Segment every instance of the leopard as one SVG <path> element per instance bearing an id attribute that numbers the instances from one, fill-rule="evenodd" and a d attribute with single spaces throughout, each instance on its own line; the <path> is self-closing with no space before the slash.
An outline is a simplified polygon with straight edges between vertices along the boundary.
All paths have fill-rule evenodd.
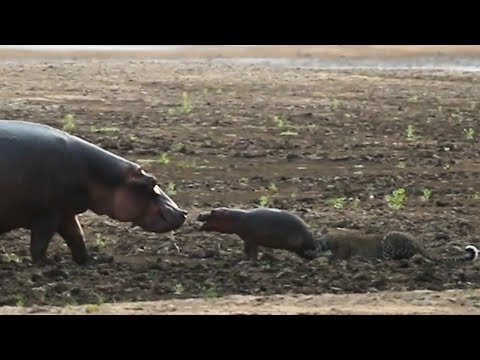
<path id="1" fill-rule="evenodd" d="M 432 262 L 458 263 L 463 262 L 472 262 L 477 260 L 479 256 L 479 251 L 476 246 L 469 244 L 464 248 L 465 254 L 454 256 L 436 256 L 430 253 L 416 237 L 410 233 L 399 231 L 389 231 L 385 233 L 366 233 L 360 230 L 341 228 L 328 228 L 324 227 L 317 233 L 318 251 L 323 252 L 331 251 L 331 255 L 330 259 L 349 259 L 355 256 L 386 260 L 399 260 L 410 259 L 417 255 L 421 256 Z"/>

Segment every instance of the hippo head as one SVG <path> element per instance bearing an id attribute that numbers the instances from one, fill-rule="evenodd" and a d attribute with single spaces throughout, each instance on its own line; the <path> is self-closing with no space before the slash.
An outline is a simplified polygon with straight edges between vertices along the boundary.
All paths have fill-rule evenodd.
<path id="1" fill-rule="evenodd" d="M 155 177 L 146 173 L 140 166 L 127 169 L 120 184 L 107 190 L 103 186 L 99 191 L 109 195 L 97 197 L 97 209 L 92 209 L 96 212 L 105 214 L 116 220 L 124 222 L 131 222 L 132 224 L 140 227 L 146 231 L 158 233 L 165 233 L 176 229 L 183 225 L 186 219 L 187 212 L 179 208 L 177 204 L 160 188 Z M 98 202 L 102 203 L 99 210 Z M 96 192 L 99 193 L 98 186 Z"/>
<path id="2" fill-rule="evenodd" d="M 216 208 L 207 213 L 202 213 L 198 215 L 197 220 L 203 223 L 199 229 L 199 230 L 212 231 L 218 230 L 228 217 L 229 212 L 227 208 Z"/>

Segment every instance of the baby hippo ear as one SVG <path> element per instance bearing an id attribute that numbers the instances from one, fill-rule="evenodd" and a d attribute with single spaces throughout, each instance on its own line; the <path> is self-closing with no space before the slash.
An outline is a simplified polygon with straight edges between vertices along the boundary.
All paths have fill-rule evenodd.
<path id="1" fill-rule="evenodd" d="M 125 183 L 130 186 L 140 187 L 144 187 L 153 188 L 157 184 L 157 180 L 154 176 L 147 173 L 140 167 L 136 168 L 132 168 L 128 169 L 125 175 Z"/>

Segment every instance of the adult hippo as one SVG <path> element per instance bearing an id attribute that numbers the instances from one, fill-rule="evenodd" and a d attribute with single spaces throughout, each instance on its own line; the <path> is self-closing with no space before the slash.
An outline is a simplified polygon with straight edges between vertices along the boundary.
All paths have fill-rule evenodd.
<path id="1" fill-rule="evenodd" d="M 176 203 L 160 189 L 154 176 L 148 174 L 137 164 L 109 152 L 82 139 L 49 126 L 24 121 L 0 120 L 0 234 L 19 228 L 30 229 L 30 252 L 33 263 L 42 263 L 47 260 L 46 256 L 48 245 L 56 232 L 65 240 L 73 259 L 77 264 L 86 264 L 88 257 L 83 232 L 76 214 L 90 210 L 99 215 L 106 215 L 113 219 L 134 224 L 149 232 L 164 233 L 177 229 L 185 222 L 187 213 L 178 207 Z"/>

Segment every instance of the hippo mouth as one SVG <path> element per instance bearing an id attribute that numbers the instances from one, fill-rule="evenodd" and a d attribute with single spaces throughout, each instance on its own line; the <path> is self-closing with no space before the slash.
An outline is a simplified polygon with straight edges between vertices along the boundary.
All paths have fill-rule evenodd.
<path id="1" fill-rule="evenodd" d="M 206 221 L 210 218 L 211 214 L 209 213 L 202 213 L 198 215 L 197 220 L 201 222 L 205 222 Z"/>
<path id="2" fill-rule="evenodd" d="M 139 221 L 133 224 L 142 228 L 143 230 L 156 233 L 164 233 L 169 232 L 175 230 L 179 228 L 185 223 L 187 216 L 187 212 L 183 210 L 179 209 L 168 209 L 166 208 L 161 210 L 161 213 L 154 219 L 146 221 Z"/>
<path id="3" fill-rule="evenodd" d="M 184 210 L 177 207 L 166 206 L 162 208 L 161 215 L 165 223 L 166 230 L 163 232 L 174 230 L 182 226 L 186 220 L 188 212 Z"/>
<path id="4" fill-rule="evenodd" d="M 163 233 L 175 230 L 179 228 L 183 225 L 187 218 L 188 212 L 182 209 L 167 195 L 162 191 L 158 185 L 155 185 L 154 191 L 157 195 L 155 202 L 156 211 L 151 216 L 147 216 L 144 221 L 140 221 L 136 224 L 147 231 L 158 233 Z"/>

